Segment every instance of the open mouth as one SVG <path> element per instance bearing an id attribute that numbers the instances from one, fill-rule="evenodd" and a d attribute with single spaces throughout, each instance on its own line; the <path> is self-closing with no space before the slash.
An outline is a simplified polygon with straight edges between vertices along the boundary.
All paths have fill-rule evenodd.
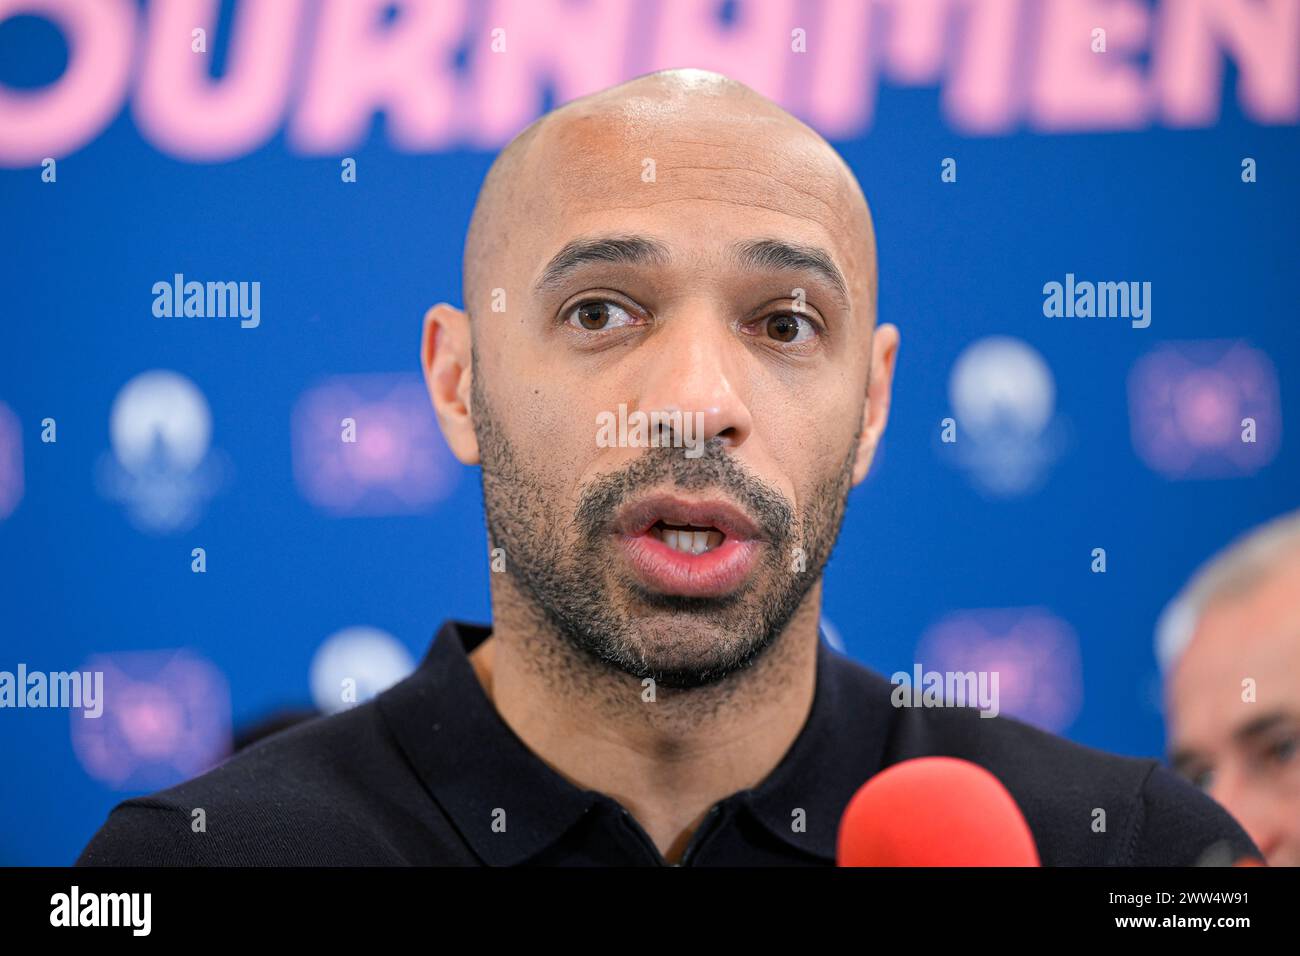
<path id="1" fill-rule="evenodd" d="M 670 525 L 659 519 L 647 532 L 670 548 L 683 553 L 699 555 L 721 546 L 726 538 L 724 532 L 712 527 L 703 527 Z"/>
<path id="2" fill-rule="evenodd" d="M 693 501 L 666 494 L 648 496 L 621 509 L 610 529 L 623 557 L 642 586 L 658 593 L 702 597 L 727 595 L 745 584 L 754 570 L 763 541 L 758 526 L 742 510 L 721 499 Z"/>

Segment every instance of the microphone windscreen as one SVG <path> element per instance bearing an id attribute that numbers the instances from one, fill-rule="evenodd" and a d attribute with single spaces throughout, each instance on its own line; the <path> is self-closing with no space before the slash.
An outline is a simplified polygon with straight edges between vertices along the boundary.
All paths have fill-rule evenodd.
<path id="1" fill-rule="evenodd" d="M 1040 862 L 1030 828 L 1010 793 L 992 773 L 969 761 L 948 757 L 922 757 L 894 764 L 867 781 L 851 799 L 839 824 L 837 863 L 841 866 L 924 866 L 947 867 L 974 866 L 1040 866 Z"/>

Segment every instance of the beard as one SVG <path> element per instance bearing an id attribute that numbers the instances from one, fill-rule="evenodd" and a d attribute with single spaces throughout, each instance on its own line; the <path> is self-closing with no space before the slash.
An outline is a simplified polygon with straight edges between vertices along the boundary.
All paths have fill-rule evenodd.
<path id="1" fill-rule="evenodd" d="M 600 475 L 583 487 L 572 514 L 563 510 L 560 475 L 548 483 L 546 467 L 533 468 L 506 435 L 483 390 L 477 361 L 471 387 L 473 421 L 479 447 L 484 505 L 491 547 L 503 549 L 507 568 L 522 597 L 578 655 L 641 680 L 668 688 L 691 689 L 714 685 L 751 666 L 774 644 L 819 578 L 839 533 L 850 487 L 857 437 L 835 471 L 818 482 L 799 513 L 779 491 L 746 472 L 718 438 L 706 442 L 701 457 L 686 459 L 683 448 L 653 447 L 619 470 Z M 714 491 L 738 505 L 759 527 L 762 541 L 760 559 L 745 584 L 720 597 L 691 597 L 648 591 L 621 566 L 610 525 L 620 506 L 644 494 L 669 487 L 686 492 Z"/>

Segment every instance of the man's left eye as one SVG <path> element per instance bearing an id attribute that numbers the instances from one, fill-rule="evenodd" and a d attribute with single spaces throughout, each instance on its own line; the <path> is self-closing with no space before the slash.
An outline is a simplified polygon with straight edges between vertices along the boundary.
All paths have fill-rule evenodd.
<path id="1" fill-rule="evenodd" d="M 784 344 L 799 344 L 813 338 L 817 333 L 817 328 L 811 321 L 792 313 L 782 313 L 767 317 L 763 322 L 765 334 L 769 337 Z"/>

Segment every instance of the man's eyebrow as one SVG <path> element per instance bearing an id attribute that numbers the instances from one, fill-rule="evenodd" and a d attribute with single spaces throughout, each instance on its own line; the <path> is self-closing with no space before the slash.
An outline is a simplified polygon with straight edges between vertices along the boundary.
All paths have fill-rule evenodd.
<path id="1" fill-rule="evenodd" d="M 733 255 L 744 266 L 754 269 L 785 270 L 800 270 L 813 272 L 831 285 L 840 296 L 846 308 L 849 302 L 848 286 L 846 280 L 829 253 L 817 247 L 797 244 L 777 239 L 760 239 L 736 244 L 732 249 Z"/>
<path id="2" fill-rule="evenodd" d="M 1231 732 L 1236 743 L 1246 744 L 1276 728 L 1294 720 L 1295 716 L 1282 711 L 1275 711 L 1257 717 Z M 1203 759 L 1201 754 L 1193 748 L 1180 747 L 1169 755 L 1169 761 L 1175 770 L 1182 771 L 1187 764 L 1198 762 Z"/>
<path id="3" fill-rule="evenodd" d="M 1263 735 L 1281 725 L 1287 723 L 1290 718 L 1287 714 L 1281 711 L 1275 711 L 1255 718 L 1234 731 L 1233 736 L 1237 741 L 1244 743 Z"/>
<path id="4" fill-rule="evenodd" d="M 572 240 L 559 250 L 546 265 L 534 286 L 534 293 L 540 294 L 555 286 L 583 265 L 600 262 L 635 265 L 652 264 L 666 264 L 669 259 L 668 249 L 662 242 L 642 236 L 607 236 L 603 237 L 584 237 Z"/>
<path id="5" fill-rule="evenodd" d="M 668 248 L 657 240 L 642 236 L 625 235 L 619 236 L 581 237 L 570 241 L 555 254 L 544 268 L 534 286 L 534 294 L 541 294 L 558 284 L 582 266 L 593 263 L 610 263 L 634 265 L 665 265 L 670 259 Z M 746 268 L 757 270 L 809 271 L 819 276 L 833 288 L 847 308 L 849 303 L 848 284 L 830 254 L 821 248 L 770 238 L 739 242 L 731 247 L 732 257 Z"/>

